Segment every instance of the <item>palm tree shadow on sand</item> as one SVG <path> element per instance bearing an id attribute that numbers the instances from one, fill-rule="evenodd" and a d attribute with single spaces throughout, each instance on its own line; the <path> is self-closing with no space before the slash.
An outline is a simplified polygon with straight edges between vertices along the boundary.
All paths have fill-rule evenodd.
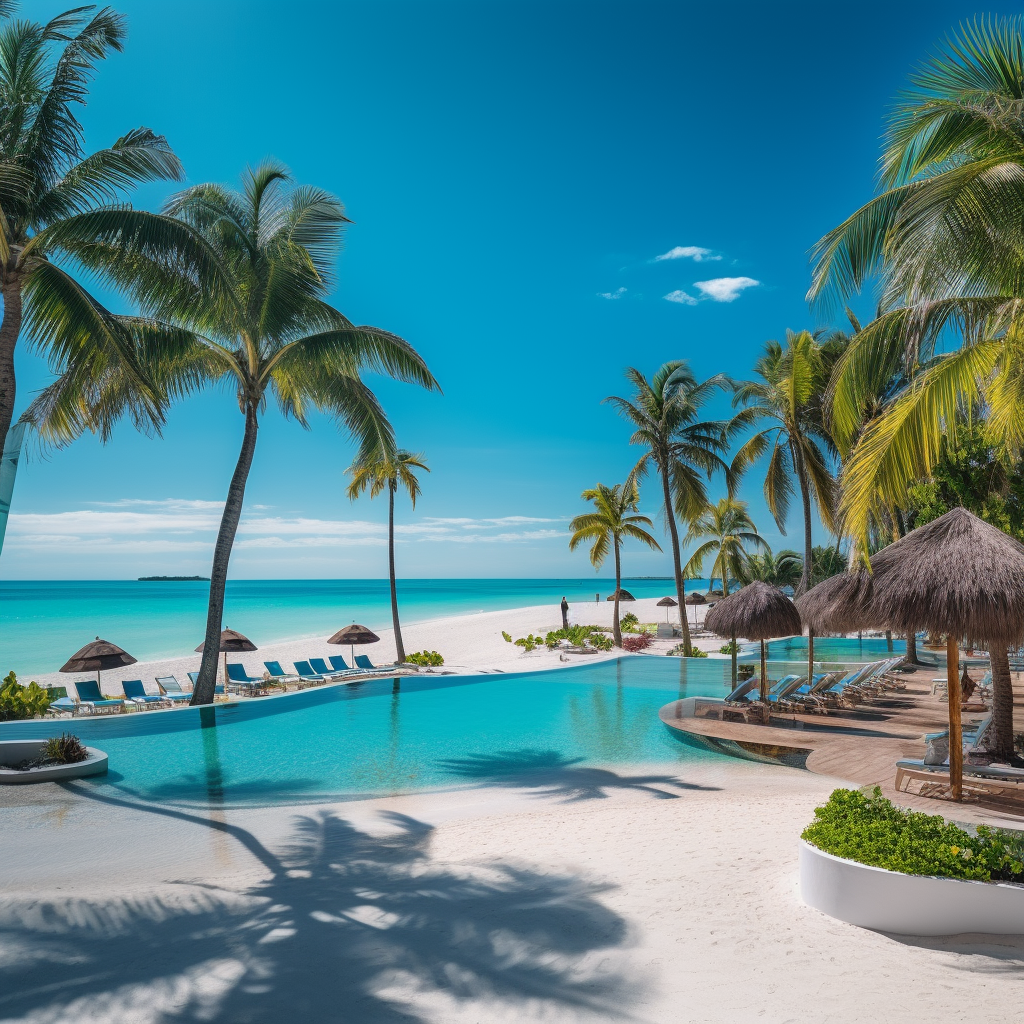
<path id="1" fill-rule="evenodd" d="M 666 774 L 636 775 L 621 775 L 611 770 L 583 765 L 583 757 L 569 758 L 556 750 L 525 749 L 475 755 L 439 762 L 451 774 L 475 781 L 533 790 L 538 797 L 559 797 L 568 802 L 607 798 L 611 790 L 641 790 L 659 799 L 675 799 L 685 790 L 714 790 L 720 788 L 684 782 L 675 776 Z M 675 792 L 659 787 L 671 787 Z"/>
<path id="2" fill-rule="evenodd" d="M 611 887 L 492 861 L 479 867 L 436 864 L 429 853 L 433 827 L 401 814 L 384 814 L 387 835 L 370 835 L 331 813 L 297 816 L 289 843 L 276 855 L 243 828 L 180 811 L 129 805 L 219 829 L 241 842 L 262 862 L 271 876 L 243 890 L 188 883 L 100 898 L 12 899 L 0 903 L 0 1019 L 63 1022 L 97 1019 L 148 1022 L 195 1021 L 272 1024 L 288 1021 L 351 1021 L 355 1024 L 413 1024 L 428 1019 L 417 1009 L 417 997 L 429 1001 L 432 1019 L 444 1019 L 443 1007 L 472 1001 L 512 1011 L 516 1020 L 561 1010 L 586 1019 L 623 1018 L 639 983 L 608 969 L 607 956 L 585 958 L 625 944 L 627 923 L 598 899 Z"/>

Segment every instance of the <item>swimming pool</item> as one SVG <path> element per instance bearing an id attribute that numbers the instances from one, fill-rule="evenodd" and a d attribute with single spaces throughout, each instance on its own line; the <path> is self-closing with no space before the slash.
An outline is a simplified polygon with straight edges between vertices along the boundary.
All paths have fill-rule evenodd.
<path id="1" fill-rule="evenodd" d="M 109 754 L 110 773 L 78 784 L 164 803 L 246 805 L 349 798 L 504 781 L 523 773 L 582 765 L 682 761 L 712 757 L 677 741 L 657 718 L 660 706 L 686 695 L 723 695 L 729 687 L 730 661 L 628 656 L 617 660 L 536 673 L 388 678 L 306 690 L 286 696 L 169 712 L 0 724 L 0 739 L 46 736 L 68 730 Z"/>
<path id="2" fill-rule="evenodd" d="M 815 663 L 861 664 L 882 659 L 893 654 L 906 654 L 906 643 L 902 640 L 893 640 L 891 644 L 884 638 L 845 638 L 823 637 L 814 639 Z M 772 641 L 767 644 L 769 659 L 807 663 L 807 637 L 791 637 Z M 740 659 L 746 661 L 759 658 L 759 646 L 755 644 L 743 649 Z"/>

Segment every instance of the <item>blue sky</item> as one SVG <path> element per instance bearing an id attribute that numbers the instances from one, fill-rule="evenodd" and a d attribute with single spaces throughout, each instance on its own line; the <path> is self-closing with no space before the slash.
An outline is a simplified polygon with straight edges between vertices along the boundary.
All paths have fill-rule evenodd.
<path id="1" fill-rule="evenodd" d="M 687 358 L 698 375 L 746 375 L 765 339 L 824 322 L 805 306 L 809 246 L 871 195 L 884 113 L 914 64 L 974 9 L 943 2 L 826 4 L 606 2 L 270 2 L 120 0 L 131 29 L 126 51 L 103 64 L 83 116 L 90 148 L 143 124 L 167 135 L 193 181 L 235 182 L 244 164 L 272 155 L 289 165 L 298 181 L 322 186 L 341 197 L 351 218 L 333 300 L 351 319 L 396 331 L 421 350 L 445 391 L 441 397 L 383 380 L 377 383 L 403 446 L 424 451 L 432 468 L 416 511 L 401 510 L 399 573 L 405 576 L 560 576 L 592 573 L 584 553 L 569 554 L 565 531 L 584 487 L 622 480 L 635 458 L 626 427 L 600 399 L 623 391 L 622 369 L 633 364 L 650 373 L 667 358 Z M 0 578 L 114 578 L 207 571 L 217 515 L 236 457 L 243 423 L 231 395 L 213 390 L 174 408 L 162 439 L 147 439 L 124 426 L 106 447 L 90 437 L 20 470 Z M 378 577 L 386 573 L 383 503 L 343 497 L 351 445 L 324 419 L 308 433 L 271 410 L 264 418 L 232 574 L 239 577 Z M 756 473 L 743 488 L 760 529 L 774 546 L 800 546 L 796 508 L 786 541 L 766 514 Z M 18 363 L 20 406 L 49 379 L 47 367 L 22 347 Z M 667 574 L 668 557 L 626 549 L 626 574 Z M 23 3 L 27 16 L 49 18 L 62 4 Z M 154 208 L 168 189 L 151 188 L 133 199 Z M 644 501 L 656 513 L 654 488 Z"/>

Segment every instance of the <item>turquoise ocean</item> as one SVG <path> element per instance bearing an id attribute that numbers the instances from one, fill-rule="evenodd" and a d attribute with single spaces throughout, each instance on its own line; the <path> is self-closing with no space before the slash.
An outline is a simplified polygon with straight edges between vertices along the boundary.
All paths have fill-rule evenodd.
<path id="1" fill-rule="evenodd" d="M 0 674 L 15 665 L 20 673 L 55 672 L 68 657 L 96 636 L 115 642 L 141 661 L 177 657 L 193 650 L 204 637 L 208 584 L 199 582 L 75 581 L 0 581 Z M 386 580 L 303 580 L 229 581 L 223 623 L 248 635 L 259 646 L 290 639 L 327 635 L 355 621 L 374 629 L 391 626 L 389 588 Z M 412 579 L 397 582 L 403 622 L 419 622 L 440 617 L 544 604 L 557 605 L 564 595 L 574 605 L 593 603 L 596 593 L 604 600 L 615 587 L 612 579 L 595 577 L 559 579 Z M 671 579 L 623 579 L 623 586 L 639 599 L 673 594 Z M 689 580 L 687 590 L 707 590 L 708 580 Z"/>

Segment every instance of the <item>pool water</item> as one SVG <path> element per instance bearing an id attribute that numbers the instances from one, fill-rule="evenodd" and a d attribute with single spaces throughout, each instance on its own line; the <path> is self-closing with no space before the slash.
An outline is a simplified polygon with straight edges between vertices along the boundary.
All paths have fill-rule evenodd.
<path id="1" fill-rule="evenodd" d="M 891 644 L 884 638 L 824 638 L 815 638 L 814 645 L 815 662 L 831 664 L 860 664 L 878 660 L 894 654 L 906 654 L 906 643 L 902 640 L 893 640 Z M 769 659 L 807 663 L 807 637 L 792 637 L 784 639 L 770 641 L 767 645 Z M 752 645 L 742 651 L 741 660 L 748 661 L 759 656 L 759 645 Z"/>
<path id="2" fill-rule="evenodd" d="M 506 781 L 529 771 L 551 771 L 583 765 L 690 761 L 711 756 L 675 740 L 658 718 L 658 709 L 671 700 L 694 695 L 722 696 L 729 689 L 730 661 L 628 656 L 617 660 L 536 673 L 391 678 L 311 689 L 287 696 L 169 712 L 0 724 L 0 740 L 50 735 L 71 729 L 85 742 L 109 753 L 110 773 L 77 783 L 143 800 L 191 805 L 215 802 L 234 805 L 341 799 Z"/>

